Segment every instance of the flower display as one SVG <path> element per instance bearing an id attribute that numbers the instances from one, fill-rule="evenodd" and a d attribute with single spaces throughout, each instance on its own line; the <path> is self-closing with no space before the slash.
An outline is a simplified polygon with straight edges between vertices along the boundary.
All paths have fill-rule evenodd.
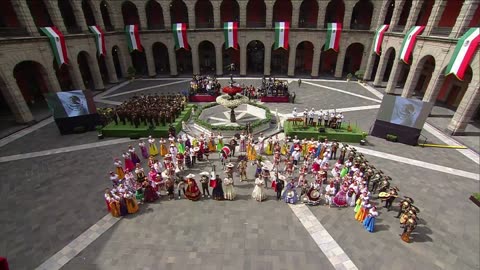
<path id="1" fill-rule="evenodd" d="M 231 96 L 232 96 L 238 93 L 242 92 L 242 88 L 238 86 L 226 86 L 222 88 L 222 92 L 223 92 Z"/>
<path id="2" fill-rule="evenodd" d="M 225 107 L 232 109 L 237 107 L 241 105 L 241 104 L 245 104 L 249 102 L 249 101 L 248 97 L 242 95 L 236 94 L 231 96 L 229 95 L 222 95 L 217 97 L 216 100 L 217 103 Z M 233 100 L 232 98 L 233 96 Z"/>

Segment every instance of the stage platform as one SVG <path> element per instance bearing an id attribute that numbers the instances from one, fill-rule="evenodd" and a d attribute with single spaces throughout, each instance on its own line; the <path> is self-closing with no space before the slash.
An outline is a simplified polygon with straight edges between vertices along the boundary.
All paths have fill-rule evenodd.
<path id="1" fill-rule="evenodd" d="M 261 97 L 260 101 L 262 102 L 269 103 L 289 103 L 289 97 L 287 96 L 276 96 L 278 97 L 271 96 L 267 96 L 265 97 Z"/>
<path id="2" fill-rule="evenodd" d="M 208 95 L 191 95 L 193 96 L 189 96 L 189 102 L 215 102 L 216 100 L 216 96 Z"/>
<path id="3" fill-rule="evenodd" d="M 135 138 L 152 136 L 157 138 L 162 137 L 168 137 L 168 132 L 169 126 L 168 122 L 165 126 L 159 126 L 151 128 L 147 125 L 142 124 L 137 128 L 133 125 L 131 125 L 127 122 L 125 126 L 121 122 L 117 126 L 113 121 L 106 126 L 102 130 L 102 134 L 106 137 L 124 137 Z M 187 121 L 191 114 L 192 109 L 195 105 L 191 104 L 187 104 L 185 108 L 172 124 L 175 128 L 177 135 L 182 129 L 182 121 Z"/>
<path id="4" fill-rule="evenodd" d="M 316 139 L 327 138 L 329 141 L 336 140 L 340 142 L 353 142 L 358 143 L 366 137 L 366 133 L 357 127 L 351 126 L 352 130 L 351 132 L 347 130 L 348 124 L 344 123 L 341 129 L 326 128 L 324 132 L 319 132 L 319 127 L 303 127 L 303 123 L 298 123 L 294 126 L 293 122 L 285 121 L 284 124 L 284 132 L 286 136 L 294 137 L 296 134 L 299 139 L 309 139 L 313 138 Z"/>

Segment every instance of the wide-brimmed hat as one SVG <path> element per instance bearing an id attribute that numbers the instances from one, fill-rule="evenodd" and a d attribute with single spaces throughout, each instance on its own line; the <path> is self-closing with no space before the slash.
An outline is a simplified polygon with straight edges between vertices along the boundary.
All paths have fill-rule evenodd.
<path id="1" fill-rule="evenodd" d="M 208 176 L 211 174 L 208 172 L 204 171 L 199 174 L 199 175 L 204 176 Z"/>
<path id="2" fill-rule="evenodd" d="M 195 175 L 191 173 L 187 175 L 186 178 L 194 178 L 195 176 Z"/>
<path id="3" fill-rule="evenodd" d="M 196 152 L 200 151 L 200 148 L 199 147 L 195 147 L 194 146 L 193 151 Z"/>
<path id="4" fill-rule="evenodd" d="M 234 167 L 234 164 L 230 163 L 229 163 L 225 166 L 228 167 Z"/>

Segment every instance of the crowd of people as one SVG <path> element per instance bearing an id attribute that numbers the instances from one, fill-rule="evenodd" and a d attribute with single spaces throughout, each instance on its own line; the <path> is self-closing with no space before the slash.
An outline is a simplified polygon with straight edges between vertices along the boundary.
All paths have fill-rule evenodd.
<path id="1" fill-rule="evenodd" d="M 241 93 L 245 96 L 249 97 L 249 99 L 259 99 L 266 96 L 280 97 L 284 96 L 287 97 L 291 97 L 288 88 L 288 82 L 275 79 L 270 77 L 268 78 L 264 77 L 260 86 L 255 88 L 253 85 L 248 86 L 242 85 L 243 92 Z"/>
<path id="2" fill-rule="evenodd" d="M 189 94 L 191 95 L 202 94 L 206 94 L 214 96 L 218 96 L 219 95 L 221 86 L 215 76 L 207 75 L 194 75 L 190 83 L 190 87 Z"/>
<path id="3" fill-rule="evenodd" d="M 300 118 L 303 123 L 304 127 L 310 126 L 319 127 L 327 127 L 336 129 L 340 129 L 344 121 L 345 117 L 342 112 L 336 113 L 335 109 L 332 111 L 324 110 L 326 111 L 321 110 L 317 111 L 313 108 L 310 110 L 306 109 L 301 113 L 297 112 L 297 108 L 295 107 L 292 112 L 292 119 L 298 119 Z"/>

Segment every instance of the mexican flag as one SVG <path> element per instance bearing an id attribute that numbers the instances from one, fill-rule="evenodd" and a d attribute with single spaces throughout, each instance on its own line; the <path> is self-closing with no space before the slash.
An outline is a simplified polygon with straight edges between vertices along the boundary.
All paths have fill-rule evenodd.
<path id="1" fill-rule="evenodd" d="M 231 48 L 238 49 L 238 22 L 225 22 L 223 27 L 224 31 L 225 41 L 225 49 Z"/>
<path id="2" fill-rule="evenodd" d="M 172 31 L 174 36 L 175 44 L 175 48 L 178 49 L 183 48 L 187 50 L 189 49 L 189 47 L 187 39 L 187 24 L 185 23 L 176 23 L 172 25 Z"/>
<path id="3" fill-rule="evenodd" d="M 389 27 L 389 25 L 381 25 L 377 30 L 374 38 L 374 42 L 373 51 L 378 55 L 382 54 L 381 53 L 381 47 L 383 42 L 384 34 L 388 29 Z"/>
<path id="4" fill-rule="evenodd" d="M 125 25 L 125 30 L 127 38 L 128 46 L 130 52 L 137 50 L 140 52 L 144 51 L 143 50 L 140 39 L 138 25 Z"/>
<path id="5" fill-rule="evenodd" d="M 453 74 L 460 80 L 464 80 L 464 75 L 467 68 L 476 51 L 476 49 L 480 41 L 480 28 L 471 28 L 459 39 L 449 63 L 446 69 L 446 75 Z"/>
<path id="6" fill-rule="evenodd" d="M 289 22 L 276 22 L 275 25 L 275 38 L 274 49 L 282 48 L 287 49 L 289 49 L 288 48 L 289 28 L 290 24 Z"/>
<path id="7" fill-rule="evenodd" d="M 40 28 L 41 31 L 47 35 L 50 41 L 52 49 L 53 52 L 56 60 L 59 67 L 63 64 L 68 64 L 69 60 L 67 54 L 67 50 L 65 40 L 63 35 L 56 27 L 52 26 L 53 27 L 44 27 Z"/>
<path id="8" fill-rule="evenodd" d="M 95 35 L 95 39 L 97 50 L 98 55 L 101 56 L 103 55 L 104 57 L 106 54 L 106 49 L 104 35 L 103 31 L 97 26 L 88 26 L 89 30 Z"/>
<path id="9" fill-rule="evenodd" d="M 424 30 L 425 26 L 413 26 L 407 33 L 404 38 L 400 52 L 400 58 L 404 63 L 409 64 L 409 58 L 415 46 L 416 39 L 417 35 L 418 35 Z"/>
<path id="10" fill-rule="evenodd" d="M 326 42 L 324 47 L 324 51 L 329 50 L 327 49 L 332 49 L 337 52 L 339 51 L 340 36 L 341 34 L 342 28 L 342 24 L 340 23 L 328 23 L 327 26 L 327 35 Z"/>

